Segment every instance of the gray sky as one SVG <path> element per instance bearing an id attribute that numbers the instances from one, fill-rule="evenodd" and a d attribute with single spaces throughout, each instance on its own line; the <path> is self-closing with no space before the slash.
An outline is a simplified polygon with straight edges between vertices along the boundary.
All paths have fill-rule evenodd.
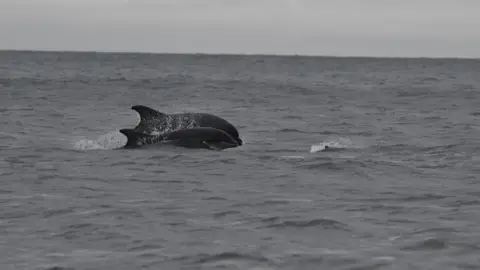
<path id="1" fill-rule="evenodd" d="M 282 0 L 0 0 L 0 49 L 75 50 L 193 53 L 292 54 L 355 56 L 466 57 L 480 58 L 480 0 Z"/>

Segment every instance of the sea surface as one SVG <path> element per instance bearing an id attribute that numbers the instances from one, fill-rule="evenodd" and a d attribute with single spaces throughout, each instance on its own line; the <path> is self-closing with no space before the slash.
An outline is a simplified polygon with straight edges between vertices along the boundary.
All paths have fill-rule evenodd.
<path id="1" fill-rule="evenodd" d="M 480 60 L 295 57 L 24 52 L 2 51 L 0 57 L 0 270 L 81 269 L 116 270 L 151 269 L 357 269 L 449 269 L 480 269 Z M 118 130 L 135 126 L 140 120 L 132 105 L 145 105 L 165 113 L 208 112 L 225 118 L 237 127 L 244 142 L 244 146 L 220 151 L 164 146 L 124 150 L 126 139 Z"/>

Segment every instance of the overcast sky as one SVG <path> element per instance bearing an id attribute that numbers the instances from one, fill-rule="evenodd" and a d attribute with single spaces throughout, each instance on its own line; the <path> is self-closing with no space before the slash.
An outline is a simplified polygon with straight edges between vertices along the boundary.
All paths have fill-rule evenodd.
<path id="1" fill-rule="evenodd" d="M 121 51 L 187 53 L 294 54 L 350 56 L 467 57 L 480 58 L 480 0 L 180 0 L 0 0 L 0 49 Z"/>

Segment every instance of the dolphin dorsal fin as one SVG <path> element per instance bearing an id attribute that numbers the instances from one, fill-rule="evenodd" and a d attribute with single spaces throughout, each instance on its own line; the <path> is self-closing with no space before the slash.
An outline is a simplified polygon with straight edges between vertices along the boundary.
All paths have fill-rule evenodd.
<path id="1" fill-rule="evenodd" d="M 141 145 L 154 143 L 156 141 L 160 141 L 164 138 L 161 137 L 144 134 L 136 131 L 132 129 L 122 129 L 118 131 L 127 137 L 127 142 L 124 148 L 133 148 L 141 146 Z"/>
<path id="2" fill-rule="evenodd" d="M 124 148 L 133 148 L 141 145 L 140 139 L 143 134 L 138 133 L 131 129 L 122 129 L 118 131 L 127 137 L 127 142 Z"/>
<path id="3" fill-rule="evenodd" d="M 132 106 L 131 109 L 136 111 L 140 116 L 140 120 L 150 119 L 153 118 L 160 117 L 164 116 L 164 114 L 158 111 L 153 109 L 146 106 L 140 105 L 134 105 L 136 106 Z"/>

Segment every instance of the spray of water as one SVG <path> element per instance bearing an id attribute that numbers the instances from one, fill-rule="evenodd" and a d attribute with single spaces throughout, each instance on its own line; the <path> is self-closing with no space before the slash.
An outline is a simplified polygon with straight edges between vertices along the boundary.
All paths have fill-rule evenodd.
<path id="1" fill-rule="evenodd" d="M 73 143 L 73 148 L 77 150 L 108 150 L 118 148 L 124 146 L 127 140 L 124 135 L 123 135 L 117 131 L 114 131 L 100 136 L 96 139 L 82 139 L 78 140 Z"/>
<path id="2" fill-rule="evenodd" d="M 326 146 L 330 147 L 331 148 L 347 148 L 351 146 L 353 144 L 352 143 L 349 139 L 343 138 L 339 138 L 341 139 L 327 141 L 319 143 L 319 144 L 312 145 L 310 148 L 310 153 L 315 153 L 324 150 Z"/>

